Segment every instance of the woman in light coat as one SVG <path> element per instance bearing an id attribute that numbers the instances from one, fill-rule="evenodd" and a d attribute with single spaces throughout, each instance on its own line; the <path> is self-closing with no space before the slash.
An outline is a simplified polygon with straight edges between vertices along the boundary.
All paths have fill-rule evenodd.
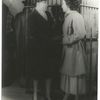
<path id="1" fill-rule="evenodd" d="M 62 8 L 65 13 L 65 19 L 63 25 L 63 44 L 64 58 L 62 67 L 61 72 L 61 90 L 65 92 L 65 96 L 64 96 L 63 100 L 67 100 L 69 94 L 76 95 L 76 98 L 79 93 L 81 94 L 84 94 L 86 91 L 85 77 L 86 75 L 86 58 L 85 51 L 83 43 L 82 39 L 83 40 L 86 34 L 84 22 L 83 18 L 76 10 L 72 10 L 77 6 L 78 3 L 77 0 L 63 0 L 62 4 Z"/>

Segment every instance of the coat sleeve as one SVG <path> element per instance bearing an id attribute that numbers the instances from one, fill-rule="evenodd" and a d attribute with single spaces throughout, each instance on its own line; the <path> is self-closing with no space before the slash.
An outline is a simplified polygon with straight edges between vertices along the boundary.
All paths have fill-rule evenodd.
<path id="1" fill-rule="evenodd" d="M 76 16 L 78 15 L 75 15 L 72 20 L 71 23 L 71 27 L 70 28 L 72 29 L 70 29 L 72 33 L 73 34 L 67 35 L 66 36 L 65 38 L 64 36 L 64 42 L 67 44 L 71 44 L 80 40 L 84 38 L 86 34 L 85 26 L 84 21 L 82 16 L 80 15 Z"/>

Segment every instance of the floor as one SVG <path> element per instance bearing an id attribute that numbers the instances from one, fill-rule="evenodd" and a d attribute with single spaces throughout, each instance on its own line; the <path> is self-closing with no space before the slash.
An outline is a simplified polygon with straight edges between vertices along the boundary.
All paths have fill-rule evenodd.
<path id="1" fill-rule="evenodd" d="M 17 83 L 17 85 L 13 84 L 10 86 L 9 86 L 2 88 L 2 100 L 34 100 L 32 98 L 32 94 L 29 94 L 25 93 L 25 89 L 20 87 Z M 96 99 L 96 95 L 92 95 L 90 99 L 88 97 L 88 96 L 83 98 L 82 96 L 79 100 L 98 100 Z M 38 99 L 39 100 L 45 100 L 43 97 L 39 96 Z M 59 97 L 55 99 L 53 97 L 53 100 L 61 100 L 63 99 Z M 75 100 L 73 99 L 68 99 L 71 100 Z"/>

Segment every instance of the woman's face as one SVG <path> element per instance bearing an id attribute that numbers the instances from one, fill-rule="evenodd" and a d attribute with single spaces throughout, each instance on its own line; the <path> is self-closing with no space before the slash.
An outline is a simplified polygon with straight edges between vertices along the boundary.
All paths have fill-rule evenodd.
<path id="1" fill-rule="evenodd" d="M 62 1 L 62 6 L 63 12 L 66 12 L 68 8 L 66 4 L 65 0 Z"/>
<path id="2" fill-rule="evenodd" d="M 37 5 L 42 9 L 40 10 L 46 11 L 47 9 L 47 1 L 40 1 L 42 2 L 37 2 Z"/>

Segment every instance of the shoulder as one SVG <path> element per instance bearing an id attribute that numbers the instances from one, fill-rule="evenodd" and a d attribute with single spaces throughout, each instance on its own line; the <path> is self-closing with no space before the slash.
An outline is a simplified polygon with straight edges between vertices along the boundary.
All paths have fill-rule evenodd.
<path id="1" fill-rule="evenodd" d="M 78 12 L 77 11 L 73 11 L 72 15 L 72 19 L 76 21 L 78 21 L 83 20 L 83 16 Z"/>
<path id="2" fill-rule="evenodd" d="M 65 18 L 66 22 L 77 24 L 84 23 L 84 18 L 83 17 L 79 12 L 75 11 L 71 11 L 69 15 Z"/>

